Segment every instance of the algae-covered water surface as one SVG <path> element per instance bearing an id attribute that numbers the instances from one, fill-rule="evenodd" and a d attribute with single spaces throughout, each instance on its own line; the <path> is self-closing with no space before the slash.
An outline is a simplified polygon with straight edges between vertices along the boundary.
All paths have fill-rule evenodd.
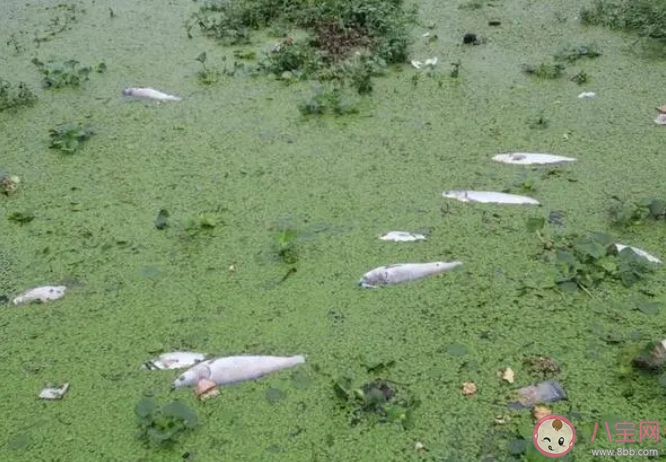
<path id="1" fill-rule="evenodd" d="M 666 130 L 653 122 L 662 103 L 666 62 L 641 52 L 634 36 L 580 24 L 580 1 L 421 1 L 409 26 L 408 58 L 386 63 L 384 76 L 372 77 L 372 88 L 344 86 L 342 104 L 330 87 L 288 70 L 272 75 L 257 67 L 275 44 L 306 33 L 284 22 L 247 34 L 241 27 L 222 42 L 206 36 L 192 16 L 204 3 L 182 0 L 10 2 L 0 4 L 0 70 L 6 102 L 0 114 L 0 174 L 8 185 L 0 197 L 0 293 L 10 300 L 30 287 L 66 285 L 66 296 L 46 304 L 3 305 L 0 321 L 2 380 L 0 459 L 16 461 L 204 461 L 546 460 L 530 441 L 535 421 L 530 409 L 510 408 L 517 389 L 552 378 L 562 386 L 567 398 L 543 406 L 572 422 L 578 436 L 567 460 L 596 460 L 591 449 L 661 448 L 654 438 L 639 439 L 639 422 L 663 420 L 666 413 L 666 376 L 632 367 L 631 359 L 646 343 L 666 338 L 664 272 L 659 264 L 646 268 L 625 253 L 610 256 L 591 233 L 606 233 L 608 241 L 636 246 L 663 259 L 666 230 L 658 198 L 665 198 L 663 146 Z M 220 396 L 202 402 L 187 389 L 169 390 L 179 371 L 144 371 L 140 365 L 159 354 L 176 350 L 204 352 L 212 356 L 305 354 L 307 363 L 254 380 L 220 388 Z M 138 436 L 137 404 L 149 396 L 160 405 L 179 401 L 196 414 L 198 424 L 165 449 L 146 445 Z M 444 275 L 372 290 L 358 287 L 362 274 L 387 264 L 456 260 L 464 265 Z M 442 190 L 508 191 L 537 198 L 541 206 L 464 203 L 442 197 Z M 493 162 L 493 155 L 514 151 L 551 153 L 576 158 L 576 163 L 529 168 Z M 396 393 L 393 411 L 355 404 L 363 385 L 379 379 Z M 124 87 L 152 87 L 183 99 L 165 102 L 134 100 L 122 95 Z M 379 241 L 378 235 L 395 230 L 423 232 L 427 240 L 401 243 Z M 71 388 L 61 401 L 37 398 L 43 386 L 68 382 Z M 635 424 L 635 443 L 618 443 L 615 423 Z M 409 63 L 436 57 L 436 64 L 417 69 Z M 497 375 L 508 367 L 516 374 L 511 382 Z M 645 214 L 630 204 L 652 200 Z M 349 34 L 347 45 L 362 46 L 362 40 Z M 581 92 L 595 92 L 595 99 L 577 98 Z"/>

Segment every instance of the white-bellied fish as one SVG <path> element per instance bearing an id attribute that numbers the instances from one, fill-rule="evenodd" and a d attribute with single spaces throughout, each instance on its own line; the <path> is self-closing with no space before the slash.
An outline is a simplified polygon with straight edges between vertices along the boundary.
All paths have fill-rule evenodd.
<path id="1" fill-rule="evenodd" d="M 509 153 L 499 154 L 493 157 L 492 159 L 498 162 L 517 165 L 538 165 L 563 163 L 576 161 L 578 159 L 556 155 L 541 153 L 513 152 L 515 153 Z"/>
<path id="2" fill-rule="evenodd" d="M 142 369 L 147 370 L 170 370 L 191 367 L 206 359 L 206 355 L 201 353 L 191 352 L 183 352 L 177 351 L 162 354 L 156 358 L 148 361 L 143 364 Z"/>
<path id="3" fill-rule="evenodd" d="M 459 261 L 451 262 L 408 263 L 394 264 L 376 268 L 364 274 L 359 282 L 359 286 L 363 288 L 374 288 L 378 286 L 399 284 L 416 280 L 450 271 L 463 264 Z"/>
<path id="4" fill-rule="evenodd" d="M 391 231 L 379 237 L 380 240 L 388 241 L 403 242 L 411 242 L 419 240 L 425 240 L 426 236 L 421 234 L 402 231 Z"/>
<path id="5" fill-rule="evenodd" d="M 189 386 L 195 386 L 200 380 L 205 379 L 213 381 L 218 385 L 226 385 L 244 381 L 257 379 L 269 373 L 301 364 L 305 362 L 305 356 L 299 355 L 288 357 L 264 356 L 254 356 L 248 355 L 217 358 L 201 362 L 179 376 L 174 382 L 172 388 L 176 389 Z"/>
<path id="6" fill-rule="evenodd" d="M 630 249 L 639 256 L 644 258 L 653 263 L 662 263 L 662 260 L 654 256 L 639 248 L 616 243 L 615 246 L 619 252 L 626 248 Z"/>
<path id="7" fill-rule="evenodd" d="M 538 201 L 530 197 L 511 194 L 498 192 L 484 191 L 452 190 L 442 192 L 442 197 L 456 199 L 463 202 L 490 203 L 505 204 L 520 204 L 541 205 Z"/>
<path id="8" fill-rule="evenodd" d="M 149 87 L 129 87 L 122 90 L 123 95 L 138 98 L 148 99 L 160 101 L 180 101 L 183 99 L 181 97 L 170 95 L 157 90 L 153 89 Z"/>
<path id="9" fill-rule="evenodd" d="M 14 305 L 37 302 L 46 303 L 53 300 L 56 300 L 64 296 L 67 288 L 64 286 L 44 286 L 28 290 L 12 300 Z"/>

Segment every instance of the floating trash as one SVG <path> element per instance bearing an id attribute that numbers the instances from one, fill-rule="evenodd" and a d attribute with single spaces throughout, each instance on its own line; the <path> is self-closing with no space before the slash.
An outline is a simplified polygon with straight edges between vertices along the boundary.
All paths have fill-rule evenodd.
<path id="1" fill-rule="evenodd" d="M 408 263 L 394 264 L 376 268 L 364 274 L 359 282 L 359 286 L 363 288 L 375 288 L 376 286 L 391 285 L 413 281 L 434 275 L 450 271 L 463 264 L 459 261 L 451 262 Z"/>
<path id="2" fill-rule="evenodd" d="M 438 57 L 435 57 L 427 59 L 423 62 L 415 60 L 411 61 L 412 66 L 417 69 L 421 69 L 425 67 L 429 67 L 432 68 L 436 65 L 438 61 Z"/>
<path id="3" fill-rule="evenodd" d="M 506 382 L 511 384 L 514 383 L 515 378 L 515 374 L 513 370 L 509 367 L 508 367 L 502 371 L 499 372 L 499 375 L 502 380 Z"/>
<path id="4" fill-rule="evenodd" d="M 165 353 L 154 359 L 146 362 L 143 364 L 142 369 L 147 370 L 171 370 L 191 367 L 206 359 L 206 355 L 201 353 L 191 352 L 182 352 L 179 351 L 175 352 Z"/>
<path id="5" fill-rule="evenodd" d="M 646 259 L 651 262 L 656 263 L 663 263 L 660 259 L 650 254 L 639 248 L 616 243 L 615 246 L 619 252 L 626 248 L 630 249 L 636 254 Z"/>
<path id="6" fill-rule="evenodd" d="M 70 385 L 68 382 L 59 387 L 55 387 L 48 385 L 40 392 L 39 397 L 43 399 L 58 400 L 62 399 L 69 389 Z"/>
<path id="7" fill-rule="evenodd" d="M 578 95 L 579 100 L 580 99 L 589 99 L 587 100 L 593 99 L 597 96 L 596 95 L 594 92 L 584 92 Z"/>
<path id="8" fill-rule="evenodd" d="M 658 125 L 666 125 L 666 113 L 662 113 L 658 115 L 658 117 L 653 121 Z"/>
<path id="9" fill-rule="evenodd" d="M 472 396 L 476 394 L 478 389 L 476 385 L 472 382 L 465 382 L 462 387 L 462 394 L 468 397 Z"/>
<path id="10" fill-rule="evenodd" d="M 485 191 L 448 190 L 442 193 L 442 197 L 456 199 L 463 202 L 489 203 L 508 204 L 520 204 L 541 205 L 538 201 L 529 197 L 505 193 Z"/>
<path id="11" fill-rule="evenodd" d="M 209 379 L 204 378 L 199 381 L 196 386 L 195 391 L 195 395 L 199 397 L 200 400 L 206 400 L 219 395 L 220 394 L 217 383 Z"/>
<path id="12" fill-rule="evenodd" d="M 493 157 L 492 160 L 503 163 L 519 165 L 548 164 L 553 164 L 571 162 L 575 161 L 578 159 L 550 154 L 536 153 L 514 152 L 516 153 L 511 153 L 499 154 Z"/>
<path id="13" fill-rule="evenodd" d="M 28 290 L 15 298 L 11 301 L 15 305 L 37 302 L 46 303 L 50 301 L 59 299 L 65 295 L 66 286 L 44 286 Z"/>
<path id="14" fill-rule="evenodd" d="M 509 407 L 516 408 L 521 408 L 532 407 L 537 404 L 542 403 L 550 403 L 558 401 L 566 397 L 566 394 L 558 382 L 547 380 L 537 385 L 533 385 L 522 388 L 517 391 L 520 401 L 511 403 Z"/>
<path id="15" fill-rule="evenodd" d="M 411 242 L 419 240 L 425 240 L 426 236 L 417 233 L 413 233 L 401 231 L 391 231 L 379 237 L 380 240 L 388 241 L 403 242 Z"/>
<path id="16" fill-rule="evenodd" d="M 197 364 L 177 378 L 173 385 L 173 389 L 196 385 L 203 379 L 209 379 L 218 385 L 226 385 L 244 381 L 257 379 L 269 373 L 301 364 L 305 362 L 305 358 L 302 354 L 290 357 L 262 356 L 242 356 L 226 357 L 208 360 Z"/>

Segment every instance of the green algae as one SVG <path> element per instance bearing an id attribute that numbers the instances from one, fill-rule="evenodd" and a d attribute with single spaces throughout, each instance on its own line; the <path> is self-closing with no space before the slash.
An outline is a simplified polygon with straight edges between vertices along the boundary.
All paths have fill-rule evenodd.
<path id="1" fill-rule="evenodd" d="M 437 43 L 415 43 L 409 56 L 461 61 L 459 84 L 424 79 L 414 88 L 411 67 L 375 80 L 372 99 L 364 100 L 359 117 L 302 119 L 296 107 L 311 91 L 307 84 L 288 85 L 239 73 L 203 89 L 195 78 L 200 66 L 192 58 L 206 48 L 209 62 L 218 62 L 233 50 L 211 46 L 207 39 L 178 37 L 189 5 L 117 2 L 112 20 L 106 8 L 89 6 L 74 26 L 40 45 L 39 56 L 61 56 L 66 52 L 87 63 L 104 58 L 110 68 L 73 93 L 39 94 L 38 104 L 14 114 L 2 113 L 2 168 L 23 179 L 18 194 L 0 198 L 2 216 L 34 209 L 34 221 L 21 226 L 0 220 L 0 293 L 13 296 L 30 287 L 76 278 L 82 282 L 54 304 L 4 308 L 0 329 L 6 398 L 0 406 L 5 415 L 0 448 L 1 460 L 158 461 L 194 454 L 194 460 L 418 460 L 414 442 L 423 442 L 430 460 L 510 459 L 510 444 L 533 425 L 529 414 L 506 410 L 504 397 L 512 390 L 542 379 L 523 359 L 552 356 L 569 399 L 552 405 L 553 411 L 568 417 L 582 434 L 574 449 L 576 460 L 592 460 L 587 449 L 618 447 L 598 436 L 593 444 L 587 430 L 611 414 L 627 421 L 658 420 L 665 410 L 664 391 L 652 374 L 618 375 L 618 354 L 621 348 L 663 338 L 664 308 L 652 315 L 636 309 L 635 292 L 608 284 L 591 300 L 583 294 L 563 297 L 545 290 L 522 290 L 528 284 L 538 286 L 553 275 L 538 257 L 542 244 L 524 227 L 531 210 L 444 202 L 440 191 L 455 188 L 502 188 L 532 176 L 540 178 L 535 194 L 547 211 L 564 211 L 564 229 L 584 233 L 606 229 L 611 195 L 637 201 L 661 192 L 662 131 L 652 123 L 652 108 L 659 103 L 664 65 L 626 54 L 624 38 L 604 30 L 582 30 L 574 20 L 580 5 L 572 0 L 535 2 L 504 0 L 475 11 L 457 8 L 465 2 L 422 2 L 420 18 L 434 24 Z M 219 398 L 201 403 L 185 391 L 169 396 L 174 372 L 138 370 L 152 351 L 190 349 L 220 354 L 308 354 L 304 367 L 224 389 Z M 360 353 L 396 361 L 386 377 L 405 384 L 422 402 L 410 430 L 391 424 L 375 425 L 363 432 L 351 429 L 331 393 L 331 380 L 361 366 Z M 170 454 L 148 451 L 134 438 L 136 401 L 148 393 L 163 401 L 181 399 L 201 417 L 201 425 Z M 578 101 L 579 86 L 567 80 L 533 81 L 519 71 L 522 62 L 536 62 L 573 43 L 594 43 L 603 47 L 604 55 L 566 68 L 572 75 L 583 70 L 592 77 L 586 88 L 599 94 L 594 102 Z M 13 33 L 30 52 L 6 57 L 14 79 L 38 89 L 40 81 L 31 63 L 30 28 L 43 29 L 50 15 L 37 3 L 0 5 L 3 45 Z M 460 258 L 465 270 L 409 285 L 373 291 L 358 290 L 356 283 L 363 272 L 387 263 Z M 282 283 L 262 288 L 284 275 L 285 267 L 269 258 L 274 220 L 290 216 L 300 231 L 311 226 L 316 237 L 299 248 L 298 272 Z M 84 156 L 52 156 L 43 137 L 50 124 L 84 117 L 101 130 Z M 502 151 L 530 149 L 578 157 L 578 162 L 542 179 L 542 170 L 492 164 L 489 157 Z M 120 85 L 146 84 L 186 96 L 182 102 L 162 105 L 121 100 Z M 664 236 L 663 222 L 612 232 L 622 241 L 657 253 Z M 181 239 L 184 220 L 224 206 L 223 222 L 192 239 Z M 391 229 L 430 229 L 430 239 L 414 246 L 380 242 L 376 236 Z M 61 402 L 44 402 L 35 398 L 45 382 L 71 382 L 72 388 Z M 663 307 L 662 270 L 639 287 L 650 302 Z M 548 127 L 534 131 L 525 122 L 541 108 L 548 108 Z M 479 47 L 462 47 L 462 34 L 472 30 L 489 38 Z M 514 386 L 499 382 L 495 371 L 510 364 L 517 374 Z M 170 227 L 155 229 L 155 216 L 162 207 L 170 212 Z M 475 397 L 463 397 L 459 386 L 473 380 L 480 389 Z M 486 27 L 485 11 L 502 19 L 502 27 Z M 285 397 L 270 403 L 271 389 L 283 390 Z M 315 232 L 317 222 L 340 232 Z M 495 418 L 508 413 L 511 424 L 497 424 Z M 257 37 L 256 49 L 269 47 Z M 427 31 L 416 26 L 414 38 Z"/>

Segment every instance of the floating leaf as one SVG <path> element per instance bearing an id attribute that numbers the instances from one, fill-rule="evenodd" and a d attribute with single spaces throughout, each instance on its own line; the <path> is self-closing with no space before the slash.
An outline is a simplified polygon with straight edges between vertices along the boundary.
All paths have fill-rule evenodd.
<path id="1" fill-rule="evenodd" d="M 528 231 L 531 232 L 535 232 L 539 231 L 543 229 L 545 225 L 545 219 L 542 217 L 531 217 L 533 218 L 528 218 L 526 225 Z"/>
<path id="2" fill-rule="evenodd" d="M 637 306 L 638 310 L 639 310 L 644 313 L 650 315 L 657 315 L 659 312 L 659 308 L 658 304 L 649 302 L 641 301 L 643 302 L 638 302 Z"/>
<path id="3" fill-rule="evenodd" d="M 451 355 L 455 357 L 461 357 L 467 354 L 467 350 L 465 346 L 458 344 L 452 344 L 454 345 L 450 345 L 447 349 L 447 352 Z"/>

